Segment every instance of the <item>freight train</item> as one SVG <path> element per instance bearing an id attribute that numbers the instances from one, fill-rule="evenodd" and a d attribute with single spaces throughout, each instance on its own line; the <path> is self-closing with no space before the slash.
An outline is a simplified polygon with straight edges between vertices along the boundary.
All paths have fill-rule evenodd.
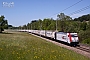
<path id="1" fill-rule="evenodd" d="M 39 30 L 21 30 L 19 31 L 27 32 L 39 35 L 45 37 L 51 38 L 57 41 L 61 41 L 69 44 L 70 45 L 75 46 L 79 44 L 79 40 L 78 35 L 77 33 L 72 33 L 66 32 L 68 33 L 64 32 L 59 32 L 53 31 Z"/>

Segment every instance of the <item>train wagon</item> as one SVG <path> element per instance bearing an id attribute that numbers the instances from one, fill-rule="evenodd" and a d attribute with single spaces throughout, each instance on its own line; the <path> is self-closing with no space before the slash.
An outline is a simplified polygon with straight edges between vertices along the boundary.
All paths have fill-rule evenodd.
<path id="1" fill-rule="evenodd" d="M 31 31 L 33 30 L 28 30 L 29 33 L 33 32 Z"/>
<path id="2" fill-rule="evenodd" d="M 38 30 L 40 31 L 40 35 L 43 36 L 47 35 L 46 34 L 46 31 L 44 30 Z"/>
<path id="3" fill-rule="evenodd" d="M 55 35 L 55 39 L 61 41 L 68 43 L 71 45 L 76 45 L 80 42 L 79 41 L 77 33 L 68 33 L 60 32 L 56 32 Z"/>
<path id="4" fill-rule="evenodd" d="M 55 38 L 55 32 L 51 31 L 46 31 L 46 37 L 53 38 Z"/>

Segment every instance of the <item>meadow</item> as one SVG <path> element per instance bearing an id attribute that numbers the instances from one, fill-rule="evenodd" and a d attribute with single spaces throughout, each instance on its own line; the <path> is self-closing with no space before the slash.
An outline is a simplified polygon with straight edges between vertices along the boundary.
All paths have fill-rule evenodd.
<path id="1" fill-rule="evenodd" d="M 38 38 L 25 32 L 3 32 L 5 33 L 0 33 L 0 60 L 90 60 L 90 59 L 86 57 L 76 53 L 73 51 L 71 51 L 62 47 L 56 45 L 52 43 L 47 41 L 40 38 Z"/>

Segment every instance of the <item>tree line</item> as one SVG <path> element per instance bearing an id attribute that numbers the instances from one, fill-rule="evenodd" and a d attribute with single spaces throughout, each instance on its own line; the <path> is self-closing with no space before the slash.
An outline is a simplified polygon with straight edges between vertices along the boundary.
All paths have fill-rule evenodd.
<path id="1" fill-rule="evenodd" d="M 79 32 L 80 30 L 84 31 L 89 29 L 89 27 L 90 23 L 89 25 L 90 19 L 90 14 L 86 15 L 84 15 L 80 17 L 73 19 L 69 16 L 68 16 L 63 13 L 61 13 L 57 15 L 57 19 L 55 20 L 52 18 L 46 18 L 42 20 L 41 19 L 37 20 L 33 20 L 29 23 L 25 25 L 17 27 L 20 29 L 26 29 L 39 30 L 54 30 L 55 31 L 56 30 L 66 32 Z"/>
<path id="2" fill-rule="evenodd" d="M 23 29 L 38 30 L 50 30 L 54 31 L 58 30 L 56 31 L 69 32 L 77 32 L 79 37 L 80 41 L 84 43 L 90 44 L 90 14 L 84 15 L 77 18 L 73 19 L 69 16 L 68 16 L 63 13 L 61 13 L 57 15 L 57 19 L 50 18 L 46 18 L 42 20 L 43 19 L 33 20 L 29 23 L 28 23 L 25 25 L 17 27 L 13 27 L 12 25 L 8 25 L 8 21 L 4 19 L 6 18 L 2 15 L 1 14 L 0 21 L 0 34 L 3 30 L 4 32 L 4 29 L 9 29 L 7 28 L 16 29 Z"/>
<path id="3" fill-rule="evenodd" d="M 89 32 L 90 28 L 90 14 L 84 15 L 80 17 L 73 19 L 69 16 L 68 16 L 63 13 L 61 13 L 57 15 L 57 19 L 55 20 L 52 18 L 46 18 L 42 20 L 40 19 L 36 20 L 32 20 L 31 22 L 25 25 L 17 27 L 20 29 L 26 29 L 39 30 L 51 30 L 55 31 L 55 30 L 59 31 L 68 32 L 77 32 L 79 36 L 80 40 L 80 41 L 84 41 L 85 39 L 85 43 L 90 43 L 90 30 Z"/>

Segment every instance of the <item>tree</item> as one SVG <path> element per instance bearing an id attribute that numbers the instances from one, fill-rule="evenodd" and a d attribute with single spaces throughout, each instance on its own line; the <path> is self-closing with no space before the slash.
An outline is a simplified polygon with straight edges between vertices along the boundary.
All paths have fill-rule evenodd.
<path id="1" fill-rule="evenodd" d="M 42 26 L 43 30 L 48 30 L 48 27 L 51 23 L 50 19 L 44 19 L 42 23 Z"/>
<path id="2" fill-rule="evenodd" d="M 38 25 L 38 29 L 41 30 L 42 30 L 42 20 L 40 18 L 37 23 Z"/>
<path id="3" fill-rule="evenodd" d="M 74 19 L 76 21 L 81 21 L 81 22 L 85 21 L 89 21 L 90 19 L 90 14 L 86 14 L 88 15 L 84 15 Z"/>
<path id="4" fill-rule="evenodd" d="M 65 13 L 61 13 L 57 15 L 57 21 L 58 19 L 57 24 L 57 29 L 61 31 L 65 32 L 66 26 L 67 28 L 66 21 L 72 20 L 72 18 L 71 17 L 64 14 Z"/>
<path id="5" fill-rule="evenodd" d="M 61 13 L 57 15 L 58 19 L 59 20 L 63 20 L 61 21 L 66 20 L 72 20 L 72 18 L 71 17 L 64 14 L 65 13 Z"/>
<path id="6" fill-rule="evenodd" d="M 3 30 L 8 28 L 8 24 L 7 20 L 3 19 L 6 18 L 2 15 L 0 18 L 0 33 L 2 33 L 2 31 L 5 31 Z"/>
<path id="7" fill-rule="evenodd" d="M 59 20 L 63 20 L 64 17 L 65 19 L 65 14 L 63 13 L 61 13 L 57 15 L 58 19 Z"/>
<path id="8" fill-rule="evenodd" d="M 47 30 L 55 30 L 56 28 L 55 24 L 56 22 L 56 21 L 52 19 L 50 21 L 52 22 L 50 24 L 47 28 Z"/>
<path id="9" fill-rule="evenodd" d="M 23 29 L 27 29 L 27 26 L 25 25 L 23 25 Z"/>

